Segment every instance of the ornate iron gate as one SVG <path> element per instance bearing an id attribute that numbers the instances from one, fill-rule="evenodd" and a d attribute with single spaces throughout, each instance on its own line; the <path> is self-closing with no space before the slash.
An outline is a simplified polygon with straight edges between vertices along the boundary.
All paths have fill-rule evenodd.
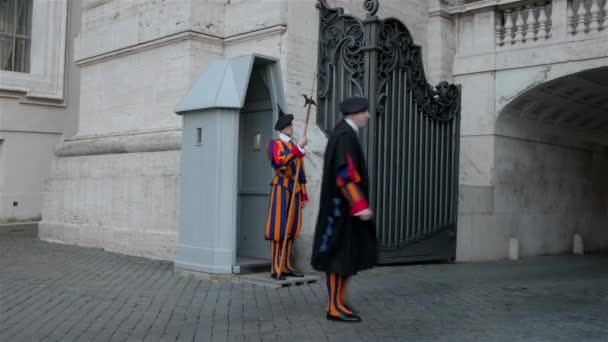
<path id="1" fill-rule="evenodd" d="M 336 105 L 344 98 L 353 95 L 366 96 L 369 100 L 371 117 L 368 129 L 363 131 L 361 137 L 368 158 L 371 202 L 377 221 L 380 256 L 379 263 L 390 263 L 437 259 L 451 259 L 455 257 L 457 214 L 460 107 L 460 88 L 442 81 L 435 88 L 428 84 L 424 73 L 420 47 L 414 44 L 412 37 L 405 25 L 395 18 L 379 19 L 376 15 L 379 5 L 378 1 L 364 0 L 364 7 L 368 14 L 364 20 L 343 13 L 343 8 L 330 8 L 324 0 L 319 0 L 317 6 L 320 12 L 318 75 L 319 81 L 317 123 L 327 134 L 341 118 Z"/>

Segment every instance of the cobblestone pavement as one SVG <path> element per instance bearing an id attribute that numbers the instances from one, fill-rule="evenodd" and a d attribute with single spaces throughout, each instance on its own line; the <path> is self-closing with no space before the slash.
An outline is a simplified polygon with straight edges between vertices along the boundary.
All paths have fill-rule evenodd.
<path id="1" fill-rule="evenodd" d="M 322 284 L 273 289 L 256 286 L 175 276 L 171 263 L 110 253 L 96 249 L 48 243 L 36 240 L 2 238 L 0 244 L 0 341 L 328 341 L 608 341 L 608 256 L 558 256 L 530 258 L 514 262 L 421 265 L 377 268 L 355 277 L 351 287 L 351 302 L 363 317 L 363 324 L 346 324 L 326 321 L 324 315 L 326 294 Z"/>

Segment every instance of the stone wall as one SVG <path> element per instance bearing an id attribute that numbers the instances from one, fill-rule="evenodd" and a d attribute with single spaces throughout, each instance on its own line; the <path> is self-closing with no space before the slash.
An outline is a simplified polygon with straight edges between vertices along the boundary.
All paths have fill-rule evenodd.
<path id="1" fill-rule="evenodd" d="M 76 63 L 81 67 L 80 90 L 80 107 L 77 133 L 58 146 L 48 182 L 40 233 L 41 239 L 103 248 L 112 251 L 161 259 L 174 260 L 178 233 L 181 118 L 173 113 L 173 108 L 210 61 L 222 58 L 224 54 L 222 41 L 224 1 L 128 1 L 92 0 L 83 2 L 82 29 L 76 40 Z"/>
<path id="2" fill-rule="evenodd" d="M 596 251 L 608 248 L 608 190 L 606 176 L 608 172 L 608 153 L 601 150 L 595 151 L 506 137 L 497 137 L 496 144 L 494 212 L 496 216 L 496 230 L 502 230 L 505 237 L 516 237 L 520 242 L 520 252 L 522 256 L 568 253 L 572 250 L 573 237 L 575 233 L 581 234 L 587 251 Z M 505 240 L 502 245 L 506 247 Z"/>
<path id="3" fill-rule="evenodd" d="M 44 182 L 49 175 L 54 146 L 61 141 L 62 134 L 69 135 L 74 134 L 79 102 L 79 74 L 76 65 L 71 61 L 73 57 L 73 45 L 66 37 L 73 37 L 80 29 L 80 1 L 41 2 L 33 13 L 34 19 L 32 26 L 33 40 L 37 45 L 32 47 L 30 59 L 32 73 L 22 73 L 0 72 L 0 226 L 4 225 L 9 228 L 19 222 L 36 222 L 40 220 L 43 206 Z M 12 89 L 15 85 L 13 78 L 23 80 L 22 86 Z"/>
<path id="4" fill-rule="evenodd" d="M 171 151 L 143 152 L 97 155 L 69 156 L 57 158 L 54 162 L 51 175 L 47 183 L 48 195 L 45 202 L 42 222 L 40 228 L 40 238 L 46 240 L 92 247 L 101 247 L 110 251 L 161 259 L 170 259 L 174 257 L 177 241 L 177 222 L 179 215 L 179 150 Z"/>

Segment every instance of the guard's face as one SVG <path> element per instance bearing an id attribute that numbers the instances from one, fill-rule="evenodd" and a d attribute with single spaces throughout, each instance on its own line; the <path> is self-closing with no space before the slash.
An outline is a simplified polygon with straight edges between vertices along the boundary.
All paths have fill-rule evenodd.
<path id="1" fill-rule="evenodd" d="M 354 114 L 351 115 L 351 119 L 358 127 L 363 128 L 367 126 L 370 116 L 369 112 L 367 111 L 363 111 L 365 112 L 361 112 Z"/>
<path id="2" fill-rule="evenodd" d="M 290 137 L 294 136 L 293 135 L 294 127 L 293 122 L 288 126 L 286 127 L 280 132 Z"/>

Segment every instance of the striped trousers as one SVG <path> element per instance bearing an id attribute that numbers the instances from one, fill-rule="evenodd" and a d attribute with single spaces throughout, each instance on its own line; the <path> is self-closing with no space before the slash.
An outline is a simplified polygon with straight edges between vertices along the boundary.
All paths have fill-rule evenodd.
<path id="1" fill-rule="evenodd" d="M 288 226 L 288 220 L 291 196 L 292 192 L 280 185 L 276 184 L 272 186 L 271 192 L 265 232 L 265 239 L 270 241 L 283 242 Z M 289 226 L 289 233 L 288 240 L 294 240 L 299 236 L 302 224 L 302 208 L 301 193 L 297 192 L 295 197 L 293 214 L 291 223 Z"/>
<path id="2" fill-rule="evenodd" d="M 338 317 L 342 314 L 353 314 L 352 311 L 347 308 L 345 304 L 346 300 L 346 288 L 350 278 L 350 276 L 342 276 L 335 273 L 327 273 L 326 276 L 328 295 L 328 300 L 327 311 L 330 315 Z"/>
<path id="3" fill-rule="evenodd" d="M 280 268 L 282 274 L 290 272 L 296 271 L 295 267 L 292 266 L 291 260 L 293 249 L 293 240 L 288 240 L 285 252 L 286 254 L 281 266 L 280 262 L 283 242 L 279 242 L 271 241 L 271 256 L 272 260 L 271 267 L 271 274 L 277 274 Z"/>

